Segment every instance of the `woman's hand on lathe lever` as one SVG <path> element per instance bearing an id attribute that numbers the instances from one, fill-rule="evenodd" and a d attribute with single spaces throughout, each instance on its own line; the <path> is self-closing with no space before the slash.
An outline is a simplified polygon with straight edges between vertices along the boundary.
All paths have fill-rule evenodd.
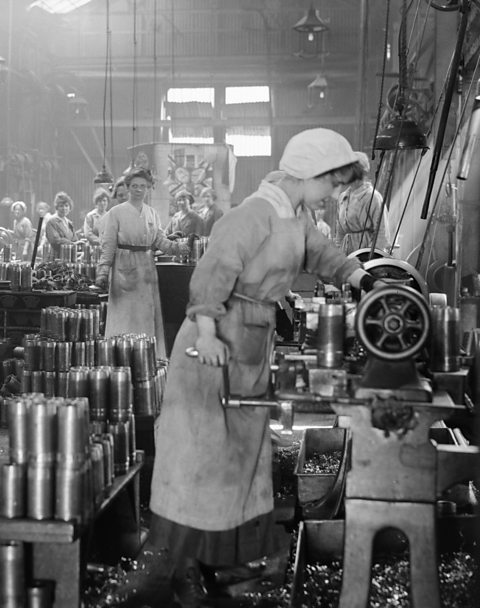
<path id="1" fill-rule="evenodd" d="M 198 331 L 198 336 L 195 342 L 195 348 L 198 354 L 198 358 L 201 363 L 214 366 L 222 366 L 227 364 L 229 359 L 229 350 L 227 345 L 216 336 L 216 327 L 214 319 L 210 317 L 202 315 L 197 315 L 196 320 Z"/>
<path id="2" fill-rule="evenodd" d="M 214 366 L 222 366 L 227 364 L 229 359 L 229 350 L 227 345 L 215 336 L 199 336 L 195 343 L 195 347 L 198 353 L 198 358 L 201 363 Z"/>

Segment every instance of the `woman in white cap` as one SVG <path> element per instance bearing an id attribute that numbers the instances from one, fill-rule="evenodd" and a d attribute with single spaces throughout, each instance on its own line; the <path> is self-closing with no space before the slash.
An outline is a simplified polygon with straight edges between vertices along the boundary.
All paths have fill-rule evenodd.
<path id="1" fill-rule="evenodd" d="M 354 175 L 357 158 L 348 141 L 338 133 L 325 129 L 313 129 L 297 134 L 288 142 L 279 165 L 280 171 L 270 174 L 253 194 L 214 224 L 208 248 L 192 274 L 187 315 L 174 343 L 161 413 L 155 424 L 155 456 L 150 507 L 153 514 L 147 542 L 139 559 L 151 564 L 152 556 L 156 556 L 155 568 L 147 566 L 130 575 L 119 591 L 128 606 L 128 598 L 134 596 L 140 601 L 158 601 L 168 581 L 179 605 L 184 608 L 208 605 L 199 564 L 212 568 L 242 566 L 242 572 L 248 571 L 247 563 L 273 552 L 273 499 L 271 466 L 272 458 L 268 407 L 224 409 L 221 398 L 224 393 L 224 366 L 228 365 L 231 394 L 253 397 L 265 395 L 268 385 L 275 324 L 275 303 L 288 293 L 297 275 L 305 270 L 325 279 L 333 279 L 338 286 L 347 281 L 357 288 L 371 289 L 375 279 L 363 270 L 358 259 L 348 259 L 343 252 L 317 230 L 312 219 L 312 211 L 341 184 L 348 184 Z M 186 355 L 186 350 L 193 345 L 199 355 L 195 358 Z"/>
<path id="2" fill-rule="evenodd" d="M 13 244 L 13 249 L 17 260 L 28 261 L 31 254 L 34 233 L 31 221 L 26 215 L 27 209 L 26 204 L 22 201 L 17 201 L 12 204 L 11 209 L 13 217 L 13 232 L 12 236 Z"/>
<path id="3" fill-rule="evenodd" d="M 355 169 L 355 180 L 339 196 L 338 205 L 336 238 L 346 255 L 363 248 L 370 248 L 376 236 L 375 249 L 387 250 L 389 246 L 388 225 L 386 219 L 386 210 L 382 212 L 383 200 L 382 196 L 373 186 L 369 178 L 370 165 L 367 155 L 362 152 L 356 152 L 358 163 Z"/>

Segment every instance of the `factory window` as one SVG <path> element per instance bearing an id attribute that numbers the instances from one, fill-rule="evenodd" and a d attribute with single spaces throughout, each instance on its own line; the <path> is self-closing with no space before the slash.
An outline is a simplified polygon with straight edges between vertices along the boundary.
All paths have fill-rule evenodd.
<path id="1" fill-rule="evenodd" d="M 214 88 L 172 88 L 168 90 L 165 105 L 165 114 L 172 120 L 169 135 L 169 142 L 174 143 L 208 144 L 214 143 L 213 126 L 208 125 L 213 119 Z"/>
<path id="2" fill-rule="evenodd" d="M 268 86 L 245 86 L 241 87 L 225 87 L 225 101 L 224 116 L 230 123 L 239 118 L 239 125 L 227 127 L 226 132 L 226 143 L 233 145 L 235 156 L 271 156 L 271 133 L 268 125 L 270 113 L 270 91 Z"/>
<path id="3" fill-rule="evenodd" d="M 271 136 L 269 124 L 270 110 L 270 91 L 268 86 L 225 87 L 225 103 L 221 111 L 222 117 L 225 121 L 225 142 L 232 145 L 236 156 L 271 156 Z M 169 137 L 171 143 L 193 143 L 205 144 L 214 143 L 213 125 L 214 119 L 215 92 L 213 88 L 170 88 L 164 106 L 165 116 L 169 117 L 171 122 Z"/>
<path id="4" fill-rule="evenodd" d="M 268 102 L 270 101 L 269 86 L 240 86 L 238 87 L 226 87 L 225 92 L 225 103 L 228 104 L 251 103 Z"/>

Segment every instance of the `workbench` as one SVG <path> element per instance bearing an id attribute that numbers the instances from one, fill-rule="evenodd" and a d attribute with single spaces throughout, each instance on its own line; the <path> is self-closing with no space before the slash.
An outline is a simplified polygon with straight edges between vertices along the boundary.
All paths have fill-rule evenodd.
<path id="1" fill-rule="evenodd" d="M 55 520 L 37 521 L 30 519 L 12 519 L 0 518 L 0 540 L 12 540 L 26 543 L 27 563 L 30 559 L 32 572 L 27 578 L 55 581 L 55 595 L 54 608 L 80 608 L 83 589 L 83 583 L 87 560 L 113 564 L 117 563 L 120 557 L 136 557 L 141 543 L 140 526 L 139 475 L 143 465 L 143 452 L 137 451 L 136 462 L 125 475 L 117 476 L 91 521 L 84 525 L 74 520 L 69 522 Z"/>
<path id="2" fill-rule="evenodd" d="M 14 345 L 20 345 L 25 333 L 37 333 L 40 327 L 41 310 L 49 306 L 71 307 L 75 305 L 77 295 L 75 291 L 62 291 L 58 290 L 46 291 L 37 290 L 23 291 L 0 290 L 0 311 L 2 315 L 0 321 L 2 329 L 2 338 L 9 338 Z"/>

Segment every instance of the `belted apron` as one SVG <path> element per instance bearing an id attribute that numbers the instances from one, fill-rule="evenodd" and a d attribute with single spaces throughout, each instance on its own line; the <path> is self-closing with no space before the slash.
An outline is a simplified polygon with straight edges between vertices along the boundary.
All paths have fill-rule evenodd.
<path id="1" fill-rule="evenodd" d="M 155 457 L 150 508 L 154 513 L 180 524 L 204 530 L 216 531 L 232 529 L 255 517 L 270 512 L 273 508 L 271 469 L 271 445 L 269 427 L 269 409 L 260 407 L 224 408 L 221 402 L 223 391 L 223 374 L 221 368 L 204 365 L 185 355 L 186 348 L 194 345 L 198 335 L 196 323 L 187 318 L 182 325 L 175 341 L 161 413 L 155 424 Z M 275 308 L 273 303 L 265 303 L 234 293 L 227 303 L 225 315 L 217 321 L 217 334 L 229 347 L 231 356 L 229 364 L 230 386 L 232 394 L 247 396 L 259 396 L 266 392 L 269 375 L 269 367 L 275 322 Z"/>

